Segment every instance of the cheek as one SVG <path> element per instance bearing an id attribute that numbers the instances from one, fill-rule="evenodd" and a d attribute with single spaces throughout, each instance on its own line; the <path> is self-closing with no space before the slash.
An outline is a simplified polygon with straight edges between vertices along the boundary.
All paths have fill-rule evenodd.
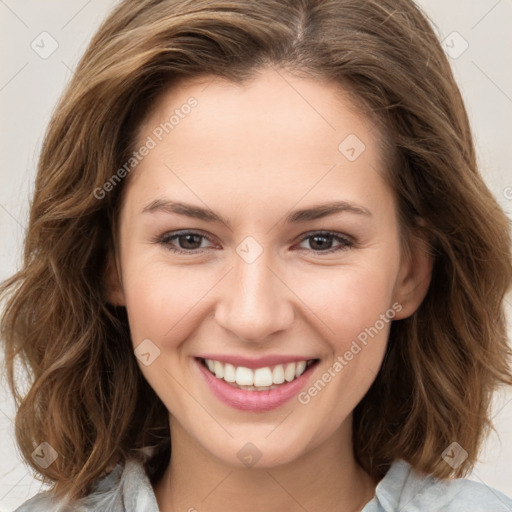
<path id="1" fill-rule="evenodd" d="M 341 424 L 361 400 L 369 389 L 380 369 L 386 350 L 391 323 L 397 312 L 392 303 L 392 294 L 393 284 L 392 275 L 383 271 L 382 268 L 373 270 L 352 268 L 345 273 L 337 273 L 337 278 L 325 279 L 324 286 L 320 286 L 310 296 L 309 306 L 317 313 L 316 325 L 318 329 L 322 329 L 324 346 L 327 351 L 325 361 L 319 370 L 316 380 L 298 396 L 299 403 L 304 404 L 304 422 L 314 416 L 324 418 L 317 434 L 322 435 L 332 432 Z"/>
<path id="2" fill-rule="evenodd" d="M 207 273 L 194 271 L 185 267 L 172 267 L 155 261 L 149 264 L 133 265 L 131 269 L 127 269 L 125 280 L 125 294 L 127 311 L 134 344 L 147 337 L 153 338 L 160 345 L 165 339 L 167 345 L 171 339 L 179 339 L 179 334 L 187 323 L 191 312 L 208 290 Z"/>
<path id="3" fill-rule="evenodd" d="M 208 296 L 222 277 L 218 269 L 204 268 L 200 270 L 194 265 L 170 265 L 164 256 L 148 258 L 126 258 L 123 280 L 126 305 L 133 344 L 136 345 L 145 338 L 149 338 L 162 348 L 175 348 L 190 335 L 192 330 L 196 328 L 208 306 Z"/>
<path id="4" fill-rule="evenodd" d="M 324 274 L 313 279 L 310 275 L 295 281 L 302 290 L 298 294 L 307 298 L 305 302 L 307 306 L 315 315 L 316 323 L 324 334 L 334 352 L 341 353 L 348 349 L 352 341 L 358 337 L 364 338 L 364 333 L 376 324 L 379 331 L 385 331 L 389 321 L 385 321 L 385 326 L 381 325 L 381 314 L 392 319 L 395 310 L 390 310 L 392 304 L 394 273 L 381 267 L 353 267 L 339 268 L 332 272 Z"/>

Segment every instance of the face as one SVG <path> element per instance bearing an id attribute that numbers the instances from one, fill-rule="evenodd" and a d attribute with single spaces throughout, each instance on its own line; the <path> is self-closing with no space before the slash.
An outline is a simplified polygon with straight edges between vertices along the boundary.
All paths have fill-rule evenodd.
<path id="1" fill-rule="evenodd" d="M 394 195 L 386 183 L 376 128 L 361 116 L 337 85 L 265 69 L 253 81 L 242 86 L 209 76 L 177 84 L 163 95 L 141 126 L 137 143 L 140 160 L 125 186 L 119 224 L 119 286 L 112 291 L 112 301 L 126 306 L 135 350 L 142 373 L 170 412 L 172 442 L 179 431 L 201 450 L 226 464 L 243 467 L 245 452 L 263 467 L 290 462 L 351 429 L 352 412 L 374 380 L 384 357 L 391 321 L 410 315 L 423 298 L 426 266 L 419 257 L 403 258 Z"/>

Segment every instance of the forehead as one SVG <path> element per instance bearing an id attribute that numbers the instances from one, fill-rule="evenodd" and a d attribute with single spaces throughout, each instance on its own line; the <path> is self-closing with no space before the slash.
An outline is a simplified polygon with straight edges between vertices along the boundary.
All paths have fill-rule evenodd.
<path id="1" fill-rule="evenodd" d="M 204 76 L 178 81 L 161 94 L 140 126 L 135 149 L 151 141 L 152 147 L 130 178 L 130 188 L 135 184 L 154 193 L 169 188 L 178 189 L 192 198 L 228 198 L 242 205 L 250 198 L 260 195 L 260 199 L 286 197 L 298 201 L 306 194 L 318 199 L 328 194 L 335 196 L 337 191 L 350 195 L 363 186 L 371 193 L 375 185 L 382 187 L 383 162 L 380 133 L 370 119 L 359 112 L 348 93 L 337 84 L 310 78 L 300 78 L 281 70 L 267 69 L 248 82 L 237 84 L 218 77 Z"/>
<path id="2" fill-rule="evenodd" d="M 194 117 L 199 121 L 215 115 L 219 122 L 239 121 L 244 120 L 246 124 L 252 121 L 272 121 L 268 128 L 274 127 L 277 120 L 281 119 L 290 133 L 294 129 L 294 125 L 287 125 L 287 121 L 290 116 L 299 116 L 304 120 L 297 128 L 304 129 L 307 122 L 310 134 L 317 125 L 324 124 L 323 129 L 328 127 L 333 131 L 337 131 L 344 124 L 356 131 L 361 123 L 365 125 L 360 131 L 370 128 L 375 137 L 382 135 L 374 127 L 375 119 L 363 114 L 361 107 L 363 103 L 352 88 L 348 88 L 330 80 L 296 75 L 284 70 L 270 67 L 264 67 L 256 72 L 252 79 L 237 83 L 215 75 L 200 75 L 189 78 L 181 77 L 169 84 L 152 103 L 139 127 L 139 135 L 146 133 L 162 123 L 167 123 L 175 112 L 183 120 L 182 110 L 188 111 L 186 104 L 193 97 L 200 107 L 194 109 Z M 178 125 L 174 119 L 173 129 Z"/>

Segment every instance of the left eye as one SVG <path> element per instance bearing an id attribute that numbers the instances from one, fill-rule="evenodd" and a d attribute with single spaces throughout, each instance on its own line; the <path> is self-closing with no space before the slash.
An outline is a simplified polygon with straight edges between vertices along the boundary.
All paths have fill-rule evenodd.
<path id="1" fill-rule="evenodd" d="M 301 240 L 301 244 L 305 241 L 309 241 L 309 243 L 312 248 L 311 250 L 316 253 L 323 253 L 321 254 L 331 253 L 348 249 L 353 245 L 352 241 L 346 237 L 337 234 L 333 232 L 318 232 L 314 233 L 311 233 L 305 236 Z M 340 242 L 338 246 L 332 247 L 331 246 L 334 241 Z"/>

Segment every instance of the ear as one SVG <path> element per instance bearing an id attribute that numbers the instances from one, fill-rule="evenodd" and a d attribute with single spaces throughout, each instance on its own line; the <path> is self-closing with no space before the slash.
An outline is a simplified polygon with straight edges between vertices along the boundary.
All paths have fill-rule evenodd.
<path id="1" fill-rule="evenodd" d="M 123 288 L 119 263 L 116 258 L 113 249 L 110 247 L 107 253 L 102 279 L 103 285 L 103 293 L 106 301 L 115 306 L 125 306 L 126 304 L 124 292 Z"/>
<path id="2" fill-rule="evenodd" d="M 403 257 L 398 277 L 395 285 L 394 296 L 394 300 L 403 307 L 397 314 L 395 319 L 403 319 L 412 315 L 419 307 L 423 301 L 428 291 L 430 285 L 434 260 L 430 247 L 425 237 L 420 234 L 420 227 L 417 232 L 411 237 L 410 248 Z"/>

